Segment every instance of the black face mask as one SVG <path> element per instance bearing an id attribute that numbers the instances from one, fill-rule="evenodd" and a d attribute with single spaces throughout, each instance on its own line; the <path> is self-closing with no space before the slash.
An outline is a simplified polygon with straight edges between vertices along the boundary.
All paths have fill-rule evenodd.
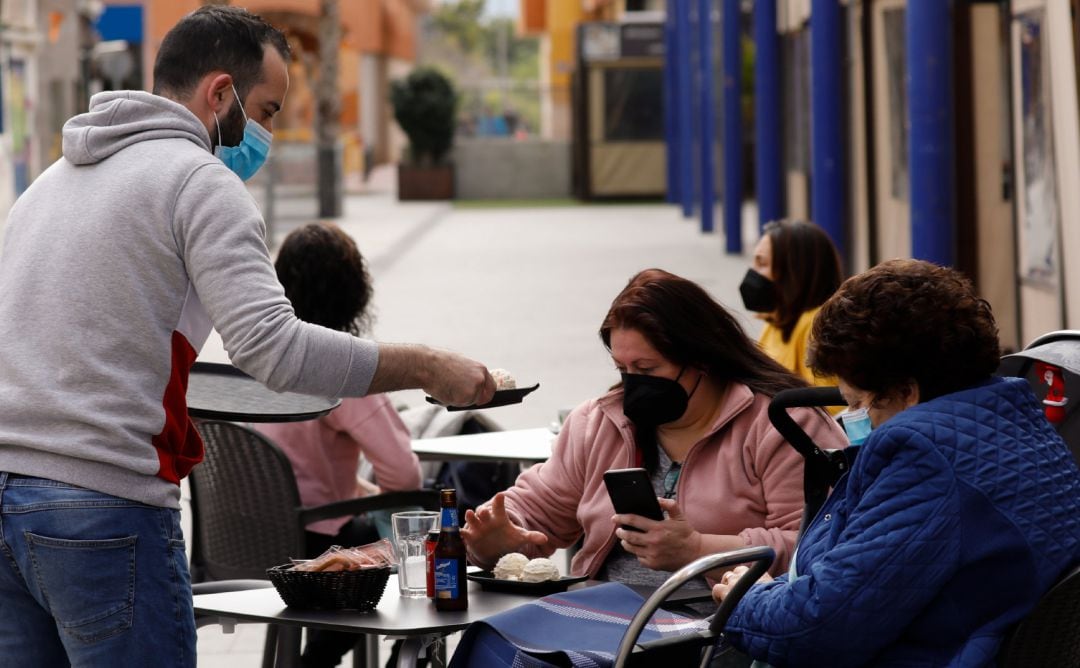
<path id="1" fill-rule="evenodd" d="M 677 420 L 685 413 L 692 391 L 689 395 L 677 380 L 682 374 L 682 370 L 675 380 L 660 377 L 637 374 L 622 373 L 624 394 L 623 401 L 623 413 L 640 429 L 648 429 Z"/>
<path id="2" fill-rule="evenodd" d="M 770 313 L 776 309 L 776 288 L 773 281 L 751 268 L 747 272 L 739 287 L 740 293 L 745 307 L 750 311 L 762 313 Z"/>

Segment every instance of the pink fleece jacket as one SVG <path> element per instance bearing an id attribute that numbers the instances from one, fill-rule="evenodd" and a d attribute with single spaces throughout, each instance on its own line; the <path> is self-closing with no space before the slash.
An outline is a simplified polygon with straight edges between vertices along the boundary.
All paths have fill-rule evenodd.
<path id="1" fill-rule="evenodd" d="M 692 447 L 684 461 L 676 492 L 677 503 L 692 527 L 703 534 L 739 535 L 748 546 L 769 545 L 777 552 L 772 573 L 787 571 L 803 507 L 803 459 L 770 424 L 766 413 L 770 397 L 755 394 L 747 387 L 738 383 L 727 393 L 723 410 L 707 436 Z M 506 509 L 514 522 L 526 528 L 547 534 L 550 541 L 544 546 L 527 548 L 528 556 L 546 556 L 556 549 L 569 547 L 584 533 L 583 547 L 572 558 L 572 574 L 595 576 L 615 543 L 614 510 L 602 478 L 604 471 L 635 466 L 632 425 L 622 412 L 622 389 L 617 389 L 602 397 L 579 405 L 567 418 L 554 445 L 551 459 L 524 471 L 506 495 Z M 817 409 L 794 409 L 790 414 L 821 448 L 842 448 L 848 441 L 836 423 Z"/>
<path id="2" fill-rule="evenodd" d="M 373 464 L 377 484 L 385 492 L 419 489 L 422 483 L 422 475 L 417 456 L 412 452 L 410 433 L 385 393 L 363 397 L 346 397 L 337 409 L 316 420 L 298 422 L 252 425 L 276 443 L 285 453 L 293 466 L 302 503 L 306 506 L 314 506 L 358 497 L 357 480 L 358 464 L 362 454 Z M 334 536 L 350 518 L 341 517 L 314 522 L 305 528 L 310 531 Z"/>

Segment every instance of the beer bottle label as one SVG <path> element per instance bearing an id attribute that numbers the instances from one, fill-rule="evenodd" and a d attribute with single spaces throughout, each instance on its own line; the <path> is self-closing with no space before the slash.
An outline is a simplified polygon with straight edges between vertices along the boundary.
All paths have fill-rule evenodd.
<path id="1" fill-rule="evenodd" d="M 441 527 L 446 528 L 459 528 L 457 508 L 452 507 L 443 507 L 441 510 Z"/>
<path id="2" fill-rule="evenodd" d="M 461 584 L 458 578 L 458 565 L 459 559 L 451 558 L 435 558 L 435 594 L 436 598 L 444 598 L 457 599 L 460 595 L 460 588 Z"/>

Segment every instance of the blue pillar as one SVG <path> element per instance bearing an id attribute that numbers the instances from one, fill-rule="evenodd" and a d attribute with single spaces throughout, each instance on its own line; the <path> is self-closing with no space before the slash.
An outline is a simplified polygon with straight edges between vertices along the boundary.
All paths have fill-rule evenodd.
<path id="1" fill-rule="evenodd" d="M 691 58 L 691 37 L 689 14 L 690 0 L 676 0 L 675 37 L 676 72 L 677 85 L 676 114 L 679 173 L 679 194 L 683 216 L 687 218 L 692 217 L 694 192 L 693 181 L 693 155 L 692 150 L 693 132 Z"/>
<path id="2" fill-rule="evenodd" d="M 843 112 L 841 50 L 843 39 L 839 9 L 839 0 L 812 0 L 811 29 L 811 89 L 812 219 L 830 235 L 842 258 L 846 258 L 845 214 L 842 129 Z M 928 2 L 941 2 L 941 0 L 924 0 Z"/>
<path id="3" fill-rule="evenodd" d="M 952 83 L 952 2 L 945 0 L 909 0 L 906 14 L 908 91 L 910 130 L 909 136 L 912 256 L 944 265 L 954 265 L 956 256 L 955 225 L 955 166 Z"/>
<path id="4" fill-rule="evenodd" d="M 714 149 L 715 139 L 713 86 L 714 74 L 712 52 L 712 10 L 713 0 L 698 0 L 699 70 L 700 79 L 699 94 L 700 132 L 701 232 L 712 232 L 714 228 L 715 180 Z"/>
<path id="5" fill-rule="evenodd" d="M 779 40 L 777 32 L 777 13 L 776 0 L 756 0 L 753 19 L 756 57 L 755 66 L 756 185 L 760 225 L 783 217 L 783 171 L 781 147 L 781 87 L 779 61 Z"/>
<path id="6" fill-rule="evenodd" d="M 667 201 L 673 203 L 681 201 L 679 188 L 680 188 L 677 122 L 677 98 L 678 94 L 676 70 L 676 43 L 675 18 L 677 10 L 677 0 L 667 0 L 666 5 L 664 57 L 664 124 L 666 159 Z"/>
<path id="7" fill-rule="evenodd" d="M 723 136 L 724 180 L 723 205 L 724 211 L 725 249 L 728 253 L 737 254 L 742 252 L 741 225 L 742 181 L 742 139 L 740 93 L 741 89 L 740 25 L 741 17 L 739 0 L 723 0 L 722 28 L 723 50 L 724 88 L 723 106 L 724 126 Z"/>

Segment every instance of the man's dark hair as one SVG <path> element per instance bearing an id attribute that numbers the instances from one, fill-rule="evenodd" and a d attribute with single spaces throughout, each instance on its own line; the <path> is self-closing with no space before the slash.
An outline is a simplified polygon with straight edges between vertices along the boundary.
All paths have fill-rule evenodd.
<path id="1" fill-rule="evenodd" d="M 201 79 L 210 72 L 222 71 L 232 75 L 241 100 L 247 95 L 251 88 L 262 80 L 262 68 L 265 46 L 270 43 L 288 63 L 291 56 L 290 48 L 283 33 L 258 16 L 238 7 L 224 6 L 204 6 L 187 15 L 169 31 L 162 42 L 155 61 L 153 90 L 155 94 L 184 98 L 191 94 Z"/>

